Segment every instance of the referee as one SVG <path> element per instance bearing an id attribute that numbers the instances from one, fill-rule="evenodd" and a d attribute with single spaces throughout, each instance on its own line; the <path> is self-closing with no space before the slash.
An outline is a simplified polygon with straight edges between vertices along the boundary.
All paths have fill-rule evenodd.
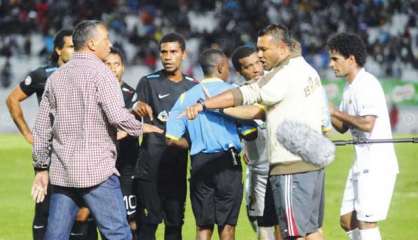
<path id="1" fill-rule="evenodd" d="M 139 200 L 138 221 L 138 234 L 142 240 L 155 239 L 155 233 L 158 225 L 164 218 L 165 228 L 165 240 L 173 240 L 182 239 L 182 228 L 184 216 L 186 193 L 186 172 L 188 155 L 187 150 L 174 146 L 167 146 L 164 136 L 157 134 L 146 134 L 143 138 L 138 163 L 138 179 L 137 183 Z M 143 77 L 137 87 L 138 101 L 135 110 L 139 116 L 144 117 L 145 121 L 164 129 L 169 116 L 169 112 L 180 94 L 188 90 L 196 84 L 194 80 L 181 72 L 181 65 L 186 56 L 184 38 L 180 35 L 173 32 L 162 37 L 160 44 L 160 56 L 164 69 Z"/>
<path id="2" fill-rule="evenodd" d="M 243 193 L 242 172 L 239 156 L 241 146 L 239 132 L 246 140 L 254 139 L 256 135 L 256 126 L 252 123 L 239 126 L 237 121 L 219 113 L 206 111 L 192 121 L 178 115 L 190 105 L 203 101 L 207 95 L 215 95 L 232 88 L 231 84 L 226 83 L 229 76 L 228 60 L 222 51 L 215 49 L 207 49 L 200 55 L 200 62 L 205 77 L 199 84 L 180 96 L 172 110 L 167 126 L 166 137 L 173 141 L 180 141 L 186 132 L 190 135 L 191 149 L 191 168 L 190 191 L 192 207 L 197 227 L 197 240 L 211 239 L 213 232 L 214 225 L 217 224 L 220 239 L 234 239 L 235 229 L 237 222 Z"/>

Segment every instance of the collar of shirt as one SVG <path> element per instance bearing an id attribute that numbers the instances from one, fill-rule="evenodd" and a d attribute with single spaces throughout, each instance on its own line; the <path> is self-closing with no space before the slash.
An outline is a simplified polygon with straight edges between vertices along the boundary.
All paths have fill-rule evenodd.
<path id="1" fill-rule="evenodd" d="M 46 67 L 47 68 L 58 68 L 59 67 L 57 63 L 55 62 L 49 61 Z"/>
<path id="2" fill-rule="evenodd" d="M 295 56 L 293 57 L 290 55 L 288 56 L 275 66 L 270 70 L 270 72 L 281 69 L 282 68 L 286 65 L 289 64 L 290 60 L 295 59 L 304 58 L 300 56 Z"/>
<path id="3" fill-rule="evenodd" d="M 96 61 L 102 62 L 95 54 L 88 52 L 75 52 L 73 55 L 72 59 L 86 59 Z"/>
<path id="4" fill-rule="evenodd" d="M 351 88 L 354 87 L 358 84 L 359 80 L 365 71 L 364 67 L 363 69 L 362 67 L 358 72 L 353 81 L 349 84 L 347 85 Z"/>
<path id="5" fill-rule="evenodd" d="M 201 81 L 201 83 L 216 82 L 224 82 L 223 80 L 215 77 L 210 77 L 212 78 L 206 78 Z"/>

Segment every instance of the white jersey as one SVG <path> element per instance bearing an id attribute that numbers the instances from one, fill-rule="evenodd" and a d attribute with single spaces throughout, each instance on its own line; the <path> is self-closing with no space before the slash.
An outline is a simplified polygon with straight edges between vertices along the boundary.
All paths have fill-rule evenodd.
<path id="1" fill-rule="evenodd" d="M 245 152 L 249 160 L 248 167 L 253 173 L 264 175 L 268 175 L 269 167 L 268 155 L 267 146 L 268 135 L 265 122 L 258 120 L 254 120 L 257 124 L 258 135 L 256 139 L 252 141 L 245 141 Z"/>
<path id="2" fill-rule="evenodd" d="M 248 158 L 248 162 L 246 178 L 246 185 L 245 198 L 247 203 L 249 216 L 255 217 L 259 217 L 263 216 L 264 212 L 265 204 L 265 199 L 269 170 L 268 152 L 267 147 L 268 134 L 265 122 L 260 120 L 255 120 L 257 126 L 258 135 L 256 139 L 252 141 L 245 141 L 244 151 Z"/>
<path id="3" fill-rule="evenodd" d="M 392 137 L 390 122 L 384 93 L 380 83 L 373 75 L 361 69 L 353 81 L 345 86 L 341 104 L 340 105 L 340 110 L 354 116 L 364 116 L 371 115 L 376 116 L 375 124 L 371 133 L 362 131 L 356 128 L 349 128 L 353 138 L 368 139 L 387 139 Z M 399 171 L 393 143 L 380 143 L 378 144 L 362 144 L 354 146 L 356 155 L 352 168 L 353 174 L 357 173 L 372 170 L 378 173 L 385 174 L 394 173 L 395 175 Z"/>

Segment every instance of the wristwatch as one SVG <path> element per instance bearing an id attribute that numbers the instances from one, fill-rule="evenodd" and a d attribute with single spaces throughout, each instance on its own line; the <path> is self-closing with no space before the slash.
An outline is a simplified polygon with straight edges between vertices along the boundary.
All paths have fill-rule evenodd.
<path id="1" fill-rule="evenodd" d="M 203 112 L 204 111 L 208 110 L 207 109 L 206 105 L 205 104 L 203 99 L 201 98 L 196 102 L 200 104 L 201 104 Z"/>
<path id="2" fill-rule="evenodd" d="M 202 105 L 202 111 L 209 111 L 217 113 L 222 113 L 222 114 L 224 113 L 224 109 L 223 108 L 215 109 L 208 109 L 205 104 L 205 99 L 204 101 L 201 97 L 197 102 L 197 103 Z"/>

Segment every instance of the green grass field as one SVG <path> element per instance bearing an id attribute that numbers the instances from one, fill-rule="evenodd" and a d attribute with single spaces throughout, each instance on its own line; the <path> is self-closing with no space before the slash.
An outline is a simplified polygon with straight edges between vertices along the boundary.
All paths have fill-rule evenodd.
<path id="1" fill-rule="evenodd" d="M 33 212 L 33 203 L 30 196 L 30 188 L 33 177 L 33 171 L 31 165 L 31 153 L 30 146 L 18 135 L 7 134 L 0 136 L 0 240 L 24 240 L 31 239 L 31 224 Z M 416 225 L 418 221 L 418 176 L 417 172 L 418 166 L 418 145 L 408 144 L 398 144 L 396 148 L 401 171 L 397 182 L 388 219 L 380 225 L 384 240 L 417 239 L 418 229 Z M 338 148 L 336 161 L 327 169 L 326 182 L 326 203 L 324 228 L 326 239 L 346 239 L 345 235 L 339 226 L 339 210 L 344 184 L 353 155 L 353 150 L 351 146 Z M 246 219 L 244 207 L 242 207 L 236 235 L 238 240 L 251 240 L 256 239 Z M 183 232 L 185 240 L 194 239 L 195 231 L 194 219 L 191 210 L 190 203 L 187 202 L 185 224 Z M 162 225 L 158 232 L 158 239 L 162 239 Z"/>

